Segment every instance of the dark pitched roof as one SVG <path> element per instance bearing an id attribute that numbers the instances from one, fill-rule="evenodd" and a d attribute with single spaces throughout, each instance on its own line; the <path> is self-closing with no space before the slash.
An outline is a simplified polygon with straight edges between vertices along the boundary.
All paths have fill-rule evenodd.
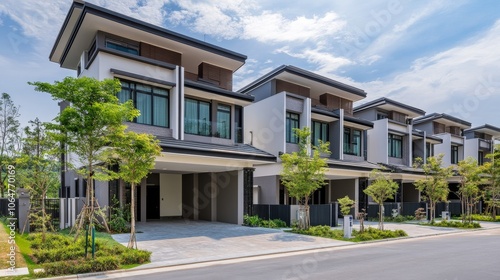
<path id="1" fill-rule="evenodd" d="M 484 125 L 467 129 L 464 130 L 464 132 L 472 131 L 485 130 L 491 130 L 500 133 L 500 128 L 492 125 L 486 124 L 484 124 Z"/>
<path id="2" fill-rule="evenodd" d="M 64 31 L 67 27 L 71 14 L 75 8 L 82 9 L 82 12 L 80 16 L 80 20 L 84 18 L 86 13 L 92 13 L 125 25 L 134 27 L 141 30 L 164 37 L 177 42 L 188 45 L 223 56 L 243 62 L 247 59 L 247 56 L 197 39 L 151 24 L 104 8 L 97 5 L 82 1 L 74 1 L 69 11 L 52 49 L 49 57 L 52 57 Z"/>
<path id="3" fill-rule="evenodd" d="M 372 107 L 376 107 L 381 105 L 388 104 L 402 108 L 410 111 L 415 113 L 416 114 L 421 115 L 425 115 L 425 111 L 421 110 L 421 109 L 404 104 L 388 98 L 382 97 L 355 107 L 353 112 L 356 112 L 367 109 Z"/>
<path id="4" fill-rule="evenodd" d="M 412 132 L 412 134 L 423 138 L 424 137 L 424 131 L 415 129 L 413 129 Z M 434 140 L 439 142 L 442 143 L 443 139 L 432 135 L 426 134 L 425 137 L 428 139 Z"/>
<path id="5" fill-rule="evenodd" d="M 340 117 L 338 113 L 334 111 L 324 108 L 313 106 L 315 107 L 311 107 L 311 112 L 320 114 L 333 117 L 338 118 Z"/>
<path id="6" fill-rule="evenodd" d="M 350 122 L 354 123 L 368 127 L 373 128 L 374 125 L 373 122 L 366 120 L 349 116 L 348 115 L 344 115 L 344 120 Z"/>
<path id="7" fill-rule="evenodd" d="M 417 124 L 435 120 L 442 118 L 466 126 L 471 126 L 471 123 L 453 116 L 443 113 L 433 113 L 414 119 L 414 124 Z"/>
<path id="8" fill-rule="evenodd" d="M 330 168 L 331 167 L 344 169 L 365 170 L 370 170 L 377 169 L 381 170 L 385 169 L 384 167 L 378 164 L 373 163 L 365 161 L 352 161 L 342 160 L 332 159 L 328 159 L 327 162 Z"/>
<path id="9" fill-rule="evenodd" d="M 199 155 L 208 156 L 224 157 L 240 159 L 256 160 L 261 161 L 276 162 L 276 156 L 273 155 L 247 144 L 224 145 L 211 143 L 206 143 L 184 140 L 180 140 L 169 137 L 156 137 L 160 142 L 160 146 L 167 152 Z"/>
<path id="10" fill-rule="evenodd" d="M 291 65 L 282 65 L 251 83 L 244 87 L 239 90 L 239 92 L 245 92 L 249 91 L 254 88 L 257 87 L 266 82 L 273 79 L 276 76 L 283 72 L 286 72 L 309 79 L 318 82 L 322 83 L 328 86 L 331 86 L 362 97 L 366 97 L 366 94 L 364 90 L 345 84 L 323 76 L 317 74 Z"/>

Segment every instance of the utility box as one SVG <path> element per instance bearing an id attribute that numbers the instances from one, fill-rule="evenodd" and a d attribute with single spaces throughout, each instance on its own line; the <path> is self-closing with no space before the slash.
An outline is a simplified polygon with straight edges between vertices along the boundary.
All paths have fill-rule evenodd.
<path id="1" fill-rule="evenodd" d="M 352 233 L 353 221 L 353 216 L 351 215 L 347 215 L 342 219 L 344 219 L 343 222 L 344 238 L 351 238 Z"/>
<path id="2" fill-rule="evenodd" d="M 446 220 L 446 221 L 450 220 L 450 212 L 448 211 L 442 211 L 442 220 Z"/>

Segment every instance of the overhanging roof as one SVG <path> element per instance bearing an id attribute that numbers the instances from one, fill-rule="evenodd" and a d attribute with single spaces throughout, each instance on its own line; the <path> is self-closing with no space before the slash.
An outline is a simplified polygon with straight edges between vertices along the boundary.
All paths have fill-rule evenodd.
<path id="1" fill-rule="evenodd" d="M 87 2 L 75 1 L 70 8 L 62 27 L 55 42 L 49 57 L 51 61 L 58 63 L 65 68 L 76 69 L 81 55 L 89 46 L 98 30 L 140 41 L 143 41 L 182 53 L 183 57 L 189 57 L 190 60 L 199 62 L 195 65 L 190 65 L 183 58 L 183 65 L 187 70 L 192 72 L 202 61 L 234 71 L 243 65 L 247 57 L 244 55 L 180 34 L 161 27 L 138 20 Z"/>
<path id="2" fill-rule="evenodd" d="M 278 79 L 310 88 L 312 95 L 318 96 L 324 93 L 329 93 L 349 100 L 356 101 L 366 97 L 366 92 L 363 90 L 337 81 L 297 67 L 290 65 L 282 65 L 237 91 L 245 93 L 250 91 L 274 79 Z"/>
<path id="3" fill-rule="evenodd" d="M 474 131 L 475 132 L 484 133 L 490 135 L 494 137 L 500 137 L 500 128 L 488 124 L 484 124 L 484 125 L 468 129 L 465 129 L 464 132 Z"/>
<path id="4" fill-rule="evenodd" d="M 389 111 L 394 111 L 398 112 L 403 113 L 413 118 L 425 115 L 425 111 L 418 108 L 407 105 L 393 100 L 388 98 L 383 97 L 378 99 L 371 101 L 355 107 L 353 111 L 356 113 L 365 110 L 372 108 L 378 108 Z"/>
<path id="5" fill-rule="evenodd" d="M 414 119 L 414 124 L 418 124 L 433 121 L 435 121 L 439 123 L 442 123 L 449 126 L 457 126 L 463 129 L 471 127 L 471 123 L 453 116 L 443 113 L 433 113 L 425 116 Z"/>
<path id="6" fill-rule="evenodd" d="M 271 162 L 276 162 L 277 158 L 273 155 L 247 144 L 224 145 L 211 143 L 206 143 L 184 140 L 180 140 L 169 137 L 156 137 L 160 141 L 160 145 L 164 150 L 164 152 L 178 153 L 220 157 L 249 160 Z"/>

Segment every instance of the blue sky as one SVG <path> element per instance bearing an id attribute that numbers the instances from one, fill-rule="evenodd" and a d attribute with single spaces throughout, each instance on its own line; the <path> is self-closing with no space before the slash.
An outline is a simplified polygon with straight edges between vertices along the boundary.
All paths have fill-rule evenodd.
<path id="1" fill-rule="evenodd" d="M 219 0 L 215 1 L 173 0 L 91 0 L 90 2 L 113 10 L 249 56 L 246 64 L 235 73 L 235 90 L 282 64 L 291 64 L 363 89 L 367 92 L 368 97 L 355 105 L 384 96 L 423 109 L 428 113 L 444 112 L 469 121 L 475 126 L 487 123 L 500 127 L 498 108 L 500 102 L 500 1 L 465 1 L 410 1 L 400 0 L 366 1 L 359 0 L 341 1 L 322 0 L 310 1 Z M 48 61 L 50 50 L 71 4 L 70 0 L 33 1 L 4 0 L 0 4 L 0 35 L 3 41 L 0 51 L 0 92 L 7 92 L 21 108 L 21 120 L 23 124 L 36 117 L 49 122 L 58 112 L 57 104 L 47 94 L 34 92 L 28 81 L 44 81 L 51 82 L 76 74 Z"/>

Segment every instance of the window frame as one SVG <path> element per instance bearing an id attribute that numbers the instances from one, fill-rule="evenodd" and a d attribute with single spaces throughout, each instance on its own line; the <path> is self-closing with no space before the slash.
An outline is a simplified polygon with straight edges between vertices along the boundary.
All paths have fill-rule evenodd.
<path id="1" fill-rule="evenodd" d="M 311 128 L 311 144 L 315 146 L 319 146 L 319 140 L 320 140 L 324 143 L 329 141 L 329 123 L 313 120 L 312 119 Z M 316 132 L 316 124 L 320 125 L 319 126 L 319 137 L 317 137 Z M 324 138 L 323 140 L 323 136 L 325 136 Z"/>
<path id="2" fill-rule="evenodd" d="M 450 163 L 453 164 L 458 164 L 458 147 L 457 145 L 453 145 L 451 146 Z"/>
<path id="3" fill-rule="evenodd" d="M 300 129 L 300 115 L 296 113 L 290 112 L 286 112 L 286 117 L 285 115 L 286 123 L 286 143 L 294 144 L 298 144 L 299 143 L 299 139 L 298 138 L 295 134 L 294 128 Z M 293 128 L 292 124 L 294 124 Z"/>
<path id="4" fill-rule="evenodd" d="M 361 130 L 349 127 L 344 127 L 343 152 L 345 154 L 361 157 L 362 143 L 362 135 Z M 359 142 L 358 143 L 352 142 L 356 139 L 354 138 L 359 138 Z M 355 135 L 355 131 L 359 133 L 359 135 Z M 353 147 L 358 146 L 355 148 Z"/>
<path id="5" fill-rule="evenodd" d="M 126 89 L 129 90 L 129 100 L 131 99 L 134 104 L 134 108 L 137 108 L 137 93 L 138 93 L 150 96 L 150 109 L 151 111 L 150 116 L 151 124 L 140 122 L 138 122 L 138 117 L 134 118 L 133 122 L 139 124 L 158 127 L 166 128 L 170 128 L 170 89 L 162 87 L 154 86 L 150 84 L 138 82 L 120 78 L 121 88 L 122 90 Z M 161 125 L 155 124 L 155 97 L 160 98 L 165 98 L 166 103 L 165 107 L 166 111 L 164 115 L 166 119 L 165 126 Z M 150 87 L 150 92 L 146 92 L 145 90 L 137 89 L 137 85 L 141 85 L 145 86 Z M 155 93 L 155 89 L 166 91 L 166 95 Z M 123 84 L 124 82 L 129 84 L 129 87 L 125 87 Z"/>
<path id="6" fill-rule="evenodd" d="M 215 137 L 223 139 L 231 139 L 232 123 L 232 106 L 227 104 L 218 103 L 215 109 L 216 109 L 217 114 L 216 115 L 217 120 L 216 121 L 216 131 L 214 135 L 214 137 Z M 219 130 L 219 123 L 220 125 L 219 117 L 219 113 L 228 113 L 229 117 L 229 127 L 227 130 L 228 134 L 227 137 L 222 137 L 222 135 L 220 131 Z M 226 111 L 221 111 L 221 107 L 226 107 L 224 108 L 228 110 Z"/>
<path id="7" fill-rule="evenodd" d="M 388 136 L 388 157 L 397 158 L 403 158 L 403 141 L 404 137 L 400 135 L 389 133 Z M 399 150 L 398 147 L 398 142 L 399 144 Z"/>

